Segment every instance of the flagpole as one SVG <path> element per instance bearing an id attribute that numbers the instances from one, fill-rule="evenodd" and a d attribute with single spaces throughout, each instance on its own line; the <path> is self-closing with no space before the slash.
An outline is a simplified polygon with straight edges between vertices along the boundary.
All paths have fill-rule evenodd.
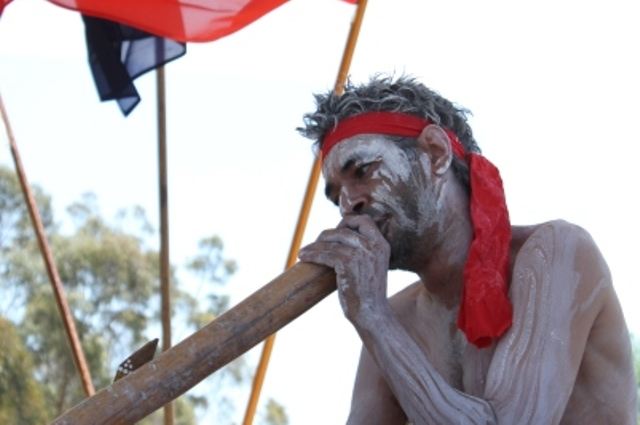
<path id="1" fill-rule="evenodd" d="M 311 209 L 313 199 L 319 179 L 321 168 L 321 158 L 319 154 L 313 164 L 308 181 L 303 202 L 301 208 L 287 259 L 285 271 L 295 264 Z M 357 41 L 367 4 L 367 0 L 359 0 L 344 50 L 340 66 L 334 87 L 334 91 L 338 96 L 343 93 Z M 275 341 L 275 332 L 265 340 L 260 359 L 252 385 L 252 389 L 245 413 L 243 425 L 252 425 L 267 369 Z"/>
<path id="2" fill-rule="evenodd" d="M 18 149 L 4 104 L 0 95 L 0 110 L 10 144 L 11 151 L 19 181 L 27 206 L 47 272 L 64 326 L 75 364 L 81 379 L 84 391 L 87 396 L 92 396 L 95 392 L 87 363 L 77 332 L 72 314 L 68 305 L 64 289 L 45 234 L 43 223 L 32 192 L 27 179 Z"/>
<path id="3" fill-rule="evenodd" d="M 171 346 L 171 315 L 169 237 L 168 209 L 167 156 L 166 143 L 167 139 L 166 128 L 166 91 L 164 66 L 159 66 L 156 71 L 157 106 L 158 128 L 159 196 L 160 231 L 160 275 L 161 297 L 162 343 L 162 351 L 168 350 Z M 173 425 L 174 421 L 173 403 L 169 402 L 164 407 L 164 425 Z"/>

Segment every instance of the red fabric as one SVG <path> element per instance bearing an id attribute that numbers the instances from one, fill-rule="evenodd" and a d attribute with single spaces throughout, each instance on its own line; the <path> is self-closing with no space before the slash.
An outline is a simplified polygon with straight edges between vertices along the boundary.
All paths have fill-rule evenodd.
<path id="1" fill-rule="evenodd" d="M 184 42 L 205 41 L 212 41 L 230 34 L 246 26 L 287 1 L 288 0 L 133 0 L 50 0 L 51 2 L 63 7 L 79 11 L 84 14 L 113 21 L 146 31 L 152 34 Z"/>
<path id="2" fill-rule="evenodd" d="M 352 116 L 340 121 L 336 127 L 328 134 L 324 137 L 321 149 L 323 157 L 326 157 L 331 149 L 338 143 L 343 140 L 359 134 L 369 133 L 370 134 L 382 134 L 411 137 L 417 137 L 426 126 L 433 123 L 429 120 L 413 115 L 395 113 L 382 111 L 378 111 Z M 448 129 L 444 129 L 447 133 L 451 142 L 453 153 L 463 160 L 465 156 L 465 150 L 455 134 Z"/>
<path id="3" fill-rule="evenodd" d="M 9 4 L 12 0 L 0 0 L 0 17 L 2 14 L 3 10 L 5 6 Z"/>
<path id="4" fill-rule="evenodd" d="M 464 282 L 462 298 L 458 318 L 458 327 L 463 330 L 469 341 L 481 348 L 490 345 L 492 341 L 502 335 L 512 325 L 512 306 L 508 297 L 509 273 L 509 256 L 511 237 L 511 229 L 502 182 L 497 168 L 483 156 L 471 153 L 469 160 L 471 194 L 470 205 L 470 214 L 475 236 L 471 243 L 464 271 Z"/>
<path id="5" fill-rule="evenodd" d="M 512 307 L 508 296 L 509 274 L 509 254 L 511 238 L 511 230 L 502 181 L 497 168 L 483 156 L 472 152 L 465 153 L 465 149 L 455 134 L 450 129 L 444 129 L 449 138 L 454 155 L 468 162 L 470 176 L 470 216 L 474 233 L 463 272 L 463 290 L 457 325 L 465 334 L 468 340 L 479 348 L 486 347 L 503 334 L 512 325 Z M 370 112 L 343 119 L 323 140 L 321 151 L 323 158 L 327 157 L 332 148 L 341 141 L 359 134 L 381 134 L 411 137 L 417 137 L 426 126 L 434 123 L 430 120 L 412 115 L 389 112 Z"/>

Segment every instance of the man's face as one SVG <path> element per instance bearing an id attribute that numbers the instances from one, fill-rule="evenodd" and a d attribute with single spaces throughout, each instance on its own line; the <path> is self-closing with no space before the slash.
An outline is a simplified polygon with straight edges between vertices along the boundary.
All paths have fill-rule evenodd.
<path id="1" fill-rule="evenodd" d="M 439 200 L 430 176 L 430 164 L 428 156 L 420 150 L 408 151 L 401 148 L 397 143 L 379 135 L 358 135 L 341 142 L 334 147 L 324 161 L 323 172 L 327 183 L 325 191 L 326 196 L 339 207 L 342 215 L 355 214 L 367 214 L 372 218 L 391 247 L 390 268 L 413 269 L 412 265 L 420 260 L 425 253 L 420 251 L 428 247 L 428 237 L 438 230 Z"/>

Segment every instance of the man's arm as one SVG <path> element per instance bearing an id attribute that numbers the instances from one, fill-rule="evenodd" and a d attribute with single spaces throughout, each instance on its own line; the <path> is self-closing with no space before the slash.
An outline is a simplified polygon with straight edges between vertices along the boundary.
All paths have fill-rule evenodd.
<path id="1" fill-rule="evenodd" d="M 561 419 L 573 387 L 589 332 L 610 287 L 610 279 L 606 265 L 584 231 L 578 235 L 575 227 L 559 223 L 544 226 L 536 232 L 523 247 L 515 266 L 511 294 L 514 310 L 514 324 L 500 342 L 489 370 L 483 399 L 470 396 L 451 387 L 435 370 L 423 352 L 394 315 L 387 300 L 366 292 L 380 283 L 370 284 L 372 273 L 363 281 L 356 277 L 364 265 L 334 262 L 339 280 L 341 275 L 347 288 L 341 292 L 346 313 L 356 328 L 368 350 L 409 420 L 415 424 L 440 424 L 537 423 L 554 424 Z M 359 229 L 365 238 L 375 238 L 365 222 Z M 359 253 L 342 251 L 343 260 Z M 374 248 L 360 240 L 358 249 Z"/>
<path id="2" fill-rule="evenodd" d="M 562 418 L 573 390 L 588 338 L 596 338 L 604 333 L 616 333 L 617 329 L 591 329 L 606 302 L 614 296 L 608 268 L 591 238 L 584 230 L 564 222 L 553 222 L 540 227 L 524 245 L 516 261 L 510 294 L 514 307 L 514 320 L 512 328 L 503 336 L 496 349 L 487 377 L 484 397 L 490 401 L 501 423 L 546 424 L 558 424 Z"/>
<path id="3" fill-rule="evenodd" d="M 451 387 L 432 365 L 424 352 L 412 338 L 390 308 L 369 317 L 366 322 L 362 321 L 355 326 L 362 339 L 365 346 L 378 366 L 389 387 L 408 418 L 414 424 L 498 424 L 490 403 L 482 399 L 468 395 Z"/>
<path id="4" fill-rule="evenodd" d="M 347 423 L 349 425 L 358 425 L 362 424 L 373 425 L 405 425 L 407 422 L 407 417 L 389 388 L 385 379 L 380 373 L 378 367 L 365 348 L 363 347 L 361 354 L 352 396 L 351 409 Z"/>
<path id="5" fill-rule="evenodd" d="M 364 346 L 361 353 L 353 390 L 350 415 L 347 424 L 352 425 L 366 424 L 371 425 L 406 425 L 408 421 L 407 417 L 389 387 L 385 378 L 380 372 L 378 366 Z M 416 300 L 424 290 L 423 282 L 419 281 L 408 286 L 389 299 L 394 311 L 405 327 L 416 320 Z"/>
<path id="6" fill-rule="evenodd" d="M 404 329 L 398 328 L 396 320 L 375 320 L 374 324 L 359 332 L 410 420 L 417 424 L 429 423 L 444 424 L 452 423 L 557 424 L 562 418 L 573 390 L 576 378 L 594 322 L 612 293 L 610 276 L 607 266 L 587 233 L 576 227 L 560 222 L 544 225 L 523 247 L 514 267 L 514 277 L 510 293 L 514 308 L 514 324 L 499 342 L 488 372 L 483 399 L 471 397 L 450 387 L 431 366 L 427 359 L 415 351 L 415 344 L 403 335 Z M 612 333 L 614 329 L 598 329 L 593 332 Z"/>
<path id="7" fill-rule="evenodd" d="M 485 400 L 470 396 L 454 389 L 439 375 L 427 359 L 426 355 L 407 332 L 392 310 L 386 295 L 386 279 L 390 248 L 369 216 L 346 216 L 337 228 L 323 232 L 317 241 L 301 250 L 299 259 L 325 265 L 335 269 L 342 307 L 348 319 L 353 323 L 369 353 L 372 357 L 410 422 L 417 424 L 450 424 L 454 423 L 485 424 L 495 423 L 495 418 L 490 405 Z"/>

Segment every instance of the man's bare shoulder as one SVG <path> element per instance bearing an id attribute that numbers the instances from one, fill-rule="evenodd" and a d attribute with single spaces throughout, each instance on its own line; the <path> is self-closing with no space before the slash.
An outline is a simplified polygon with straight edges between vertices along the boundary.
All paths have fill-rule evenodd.
<path id="1" fill-rule="evenodd" d="M 567 354 L 572 363 L 580 366 L 575 372 L 574 384 L 561 424 L 588 423 L 634 423 L 635 395 L 630 345 L 627 328 L 613 285 L 610 272 L 603 255 L 588 231 L 581 227 L 563 220 L 557 220 L 530 227 L 520 227 L 514 231 L 514 239 L 519 247 L 516 253 L 510 295 L 514 304 L 514 328 L 503 339 L 502 345 L 507 346 L 513 343 L 514 336 L 523 329 L 546 322 L 544 335 L 552 335 L 572 344 L 572 348 Z M 557 351 L 562 352 L 552 339 L 542 338 L 535 343 Z M 526 315 L 529 307 L 545 312 L 536 323 Z M 555 372 L 559 374 L 569 366 Z"/>
<path id="2" fill-rule="evenodd" d="M 575 266 L 577 271 L 583 269 L 593 271 L 599 270 L 598 275 L 604 274 L 609 278 L 609 270 L 595 242 L 587 230 L 580 226 L 564 220 L 555 220 L 529 226 L 512 226 L 512 262 L 513 266 L 520 260 L 526 260 L 526 257 L 536 254 L 548 256 L 549 260 L 559 255 L 575 258 L 576 264 L 566 264 L 567 267 Z"/>
<path id="3" fill-rule="evenodd" d="M 424 286 L 420 280 L 409 285 L 389 298 L 389 301 L 393 310 L 396 315 L 404 317 L 415 311 L 416 303 L 422 291 L 424 291 Z"/>
<path id="4" fill-rule="evenodd" d="M 569 296 L 582 303 L 582 308 L 588 308 L 597 311 L 610 301 L 616 302 L 608 266 L 592 237 L 584 228 L 563 220 L 555 220 L 532 226 L 514 226 L 512 245 L 512 279 L 510 285 L 510 297 L 517 305 L 518 297 L 528 299 L 532 291 L 538 292 L 544 282 L 549 282 L 548 288 L 550 296 Z"/>
<path id="5" fill-rule="evenodd" d="M 530 225 L 512 225 L 512 249 L 515 249 L 515 254 L 517 254 L 520 248 L 530 239 L 540 233 L 553 233 L 557 232 L 566 233 L 575 237 L 591 239 L 589 233 L 583 228 L 577 225 L 562 219 L 558 219 Z"/>

